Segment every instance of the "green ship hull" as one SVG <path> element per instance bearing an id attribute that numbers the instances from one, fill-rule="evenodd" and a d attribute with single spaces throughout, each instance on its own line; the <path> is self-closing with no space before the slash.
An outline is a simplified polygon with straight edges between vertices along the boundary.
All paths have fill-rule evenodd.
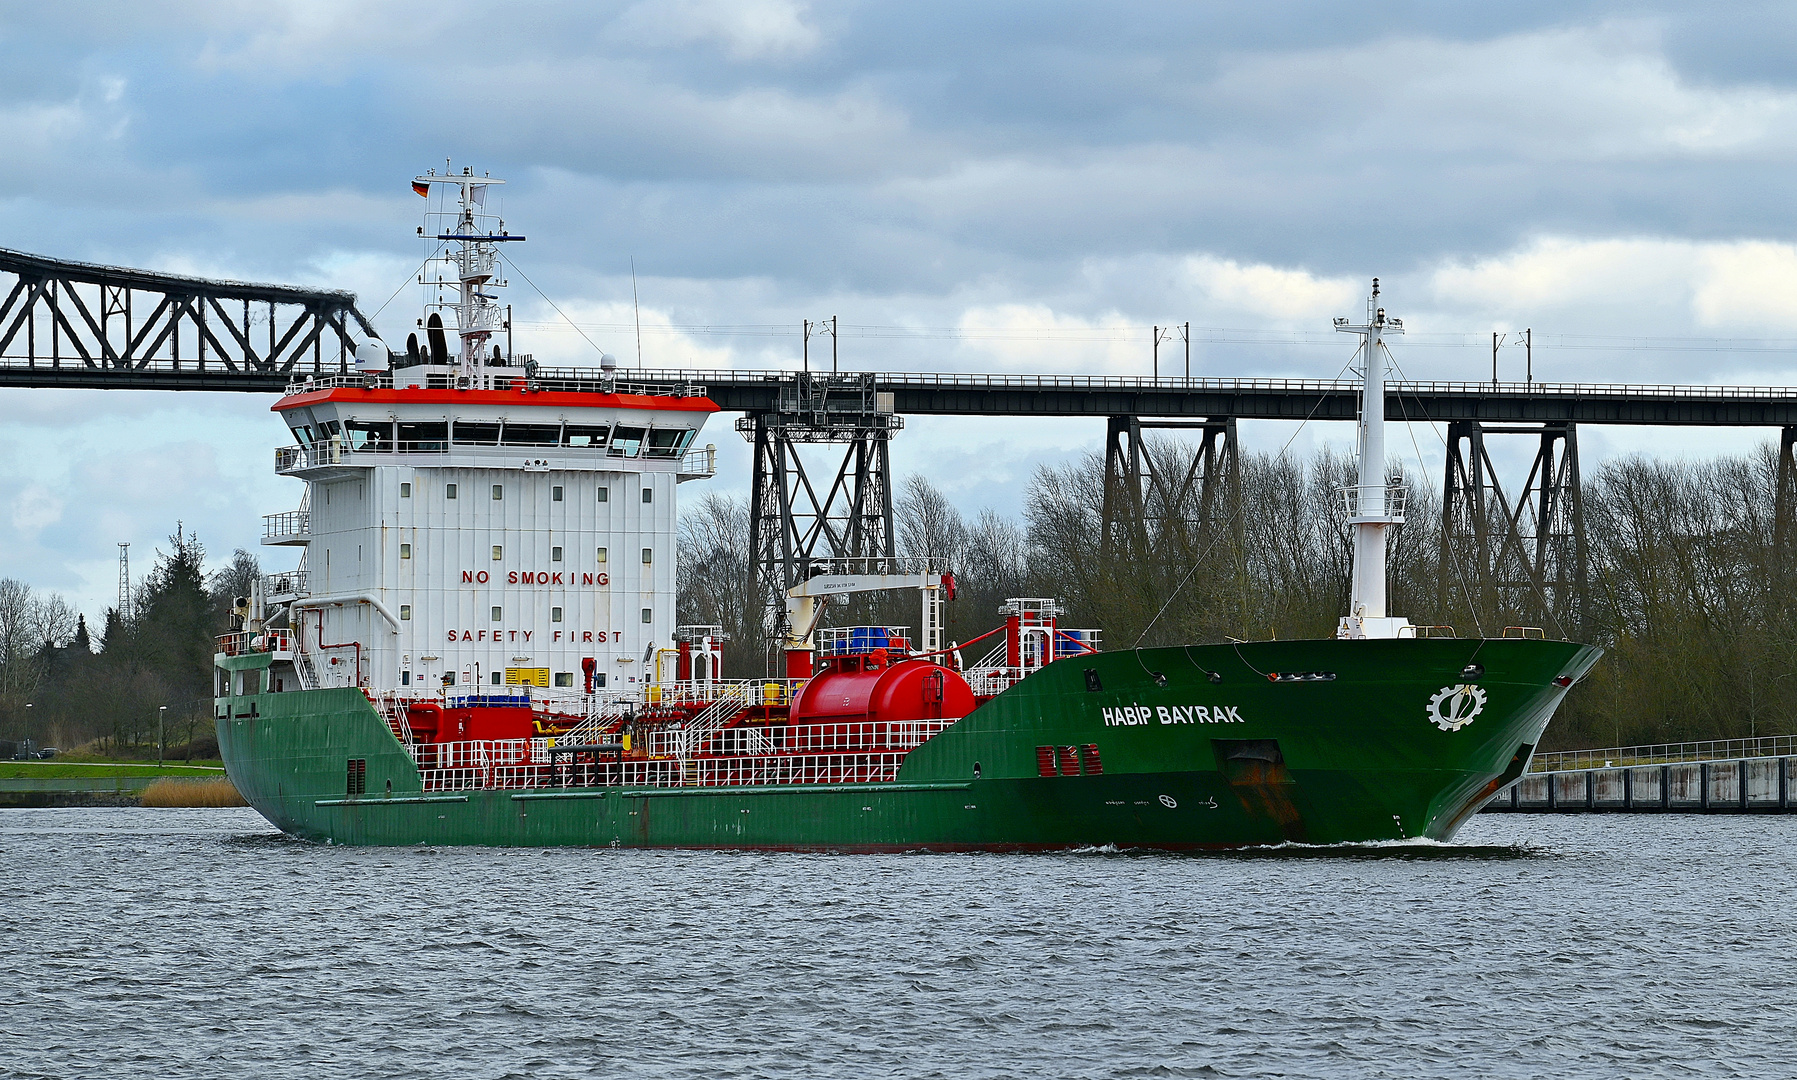
<path id="1" fill-rule="evenodd" d="M 254 808 L 287 833 L 311 840 L 352 845 L 547 845 L 857 851 L 1061 849 L 1100 846 L 1180 850 L 1276 844 L 1446 839 L 1499 787 L 1520 774 L 1568 686 L 1598 659 L 1593 646 L 1539 639 L 1259 642 L 1107 653 L 1059 660 L 1009 689 L 909 753 L 892 783 L 826 785 L 546 788 L 425 791 L 413 759 L 359 689 L 345 688 L 218 698 L 218 736 L 230 777 Z M 1080 775 L 1044 775 L 1058 748 L 1096 747 Z M 217 658 L 221 668 L 267 666 L 267 654 Z M 346 762 L 366 761 L 360 794 L 346 791 Z"/>

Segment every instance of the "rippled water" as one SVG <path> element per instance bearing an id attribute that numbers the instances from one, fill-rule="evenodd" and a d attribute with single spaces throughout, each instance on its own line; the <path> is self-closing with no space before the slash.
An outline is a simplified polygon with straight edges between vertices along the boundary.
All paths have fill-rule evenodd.
<path id="1" fill-rule="evenodd" d="M 577 850 L 342 849 L 288 841 L 248 810 L 0 810 L 0 1074 L 8 1076 L 394 1077 L 1371 1076 L 1797 1076 L 1792 882 L 1797 880 L 1797 818 L 1479 817 L 1454 845 L 1179 857 L 1119 854 L 826 856 Z"/>

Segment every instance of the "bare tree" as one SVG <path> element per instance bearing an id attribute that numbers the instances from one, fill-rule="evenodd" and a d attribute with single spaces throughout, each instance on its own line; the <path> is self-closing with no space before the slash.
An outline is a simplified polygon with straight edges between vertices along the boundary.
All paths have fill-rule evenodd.
<path id="1" fill-rule="evenodd" d="M 681 510 L 677 543 L 677 618 L 684 625 L 720 625 L 729 637 L 725 647 L 725 670 L 746 674 L 760 671 L 765 661 L 763 615 L 757 599 L 749 594 L 750 527 L 748 502 L 709 491 L 695 503 Z"/>
<path id="2" fill-rule="evenodd" d="M 918 474 L 910 474 L 903 482 L 901 491 L 894 504 L 899 552 L 905 556 L 941 559 L 955 569 L 963 561 L 968 541 L 968 531 L 961 514 L 928 480 Z"/>
<path id="3" fill-rule="evenodd" d="M 57 648 L 67 645 L 74 636 L 78 621 L 78 612 L 59 594 L 52 593 L 40 597 L 30 604 L 27 615 L 28 631 L 36 648 Z"/>

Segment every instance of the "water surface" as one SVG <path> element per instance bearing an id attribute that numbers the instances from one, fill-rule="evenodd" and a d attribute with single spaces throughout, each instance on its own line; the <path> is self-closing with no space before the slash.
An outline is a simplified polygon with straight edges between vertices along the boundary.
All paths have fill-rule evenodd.
<path id="1" fill-rule="evenodd" d="M 0 1075 L 23 1077 L 1178 1077 L 1797 1076 L 1797 992 L 1793 988 L 1797 817 L 1481 816 L 1450 846 L 1288 849 L 1209 857 L 1128 854 L 823 856 L 598 850 L 346 849 L 290 841 L 248 810 L 49 809 L 0 811 Z"/>

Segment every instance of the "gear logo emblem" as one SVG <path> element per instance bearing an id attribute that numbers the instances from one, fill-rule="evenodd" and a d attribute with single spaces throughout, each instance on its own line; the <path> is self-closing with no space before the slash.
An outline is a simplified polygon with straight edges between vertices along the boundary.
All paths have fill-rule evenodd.
<path id="1" fill-rule="evenodd" d="M 1483 688 L 1469 684 L 1459 684 L 1442 688 L 1430 698 L 1427 715 L 1439 729 L 1446 732 L 1456 731 L 1471 723 L 1482 711 L 1487 701 L 1487 693 Z"/>

